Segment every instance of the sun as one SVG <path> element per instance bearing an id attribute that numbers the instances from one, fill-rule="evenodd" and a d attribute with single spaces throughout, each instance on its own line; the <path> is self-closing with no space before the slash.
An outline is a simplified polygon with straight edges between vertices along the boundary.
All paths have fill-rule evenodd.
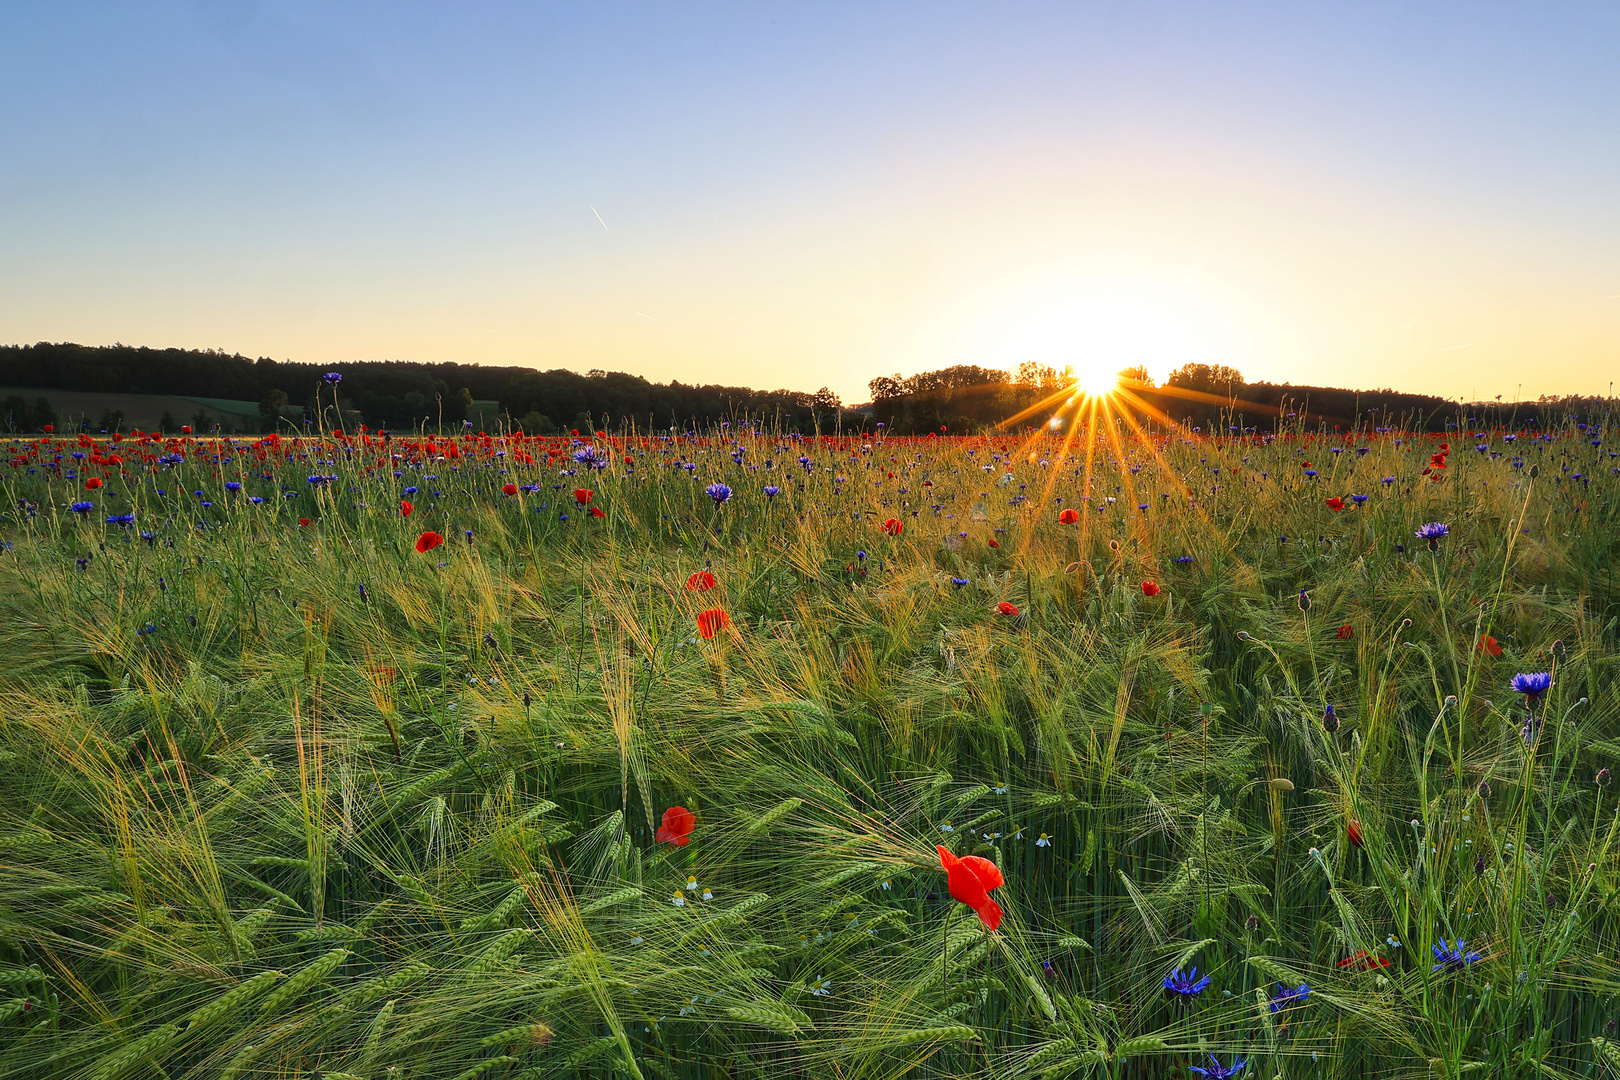
<path id="1" fill-rule="evenodd" d="M 1152 379 L 1160 379 L 1182 364 L 1224 362 L 1209 330 L 1184 299 L 1161 294 L 1163 290 L 1136 289 L 1111 283 L 1091 282 L 1041 291 L 1001 310 L 982 341 L 995 364 L 1016 374 L 1029 363 L 1060 376 L 1066 371 L 1080 397 L 1114 394 L 1121 386 L 1121 372 L 1142 368 Z"/>

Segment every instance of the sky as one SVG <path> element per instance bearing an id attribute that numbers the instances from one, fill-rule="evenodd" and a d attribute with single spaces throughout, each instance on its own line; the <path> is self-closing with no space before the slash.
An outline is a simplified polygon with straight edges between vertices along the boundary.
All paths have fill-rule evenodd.
<path id="1" fill-rule="evenodd" d="M 1418 391 L 1468 400 L 1607 393 L 1620 367 L 1620 12 L 1615 4 L 1174 3 L 536 4 L 151 3 L 0 3 L 0 340 L 194 347 L 326 364 L 393 359 L 632 371 L 651 379 L 834 391 L 864 402 L 869 378 L 967 363 L 1010 368 L 1025 360 L 1086 370 L 1142 363 L 1158 378 L 1182 362 L 1229 363 L 1251 380 Z"/>

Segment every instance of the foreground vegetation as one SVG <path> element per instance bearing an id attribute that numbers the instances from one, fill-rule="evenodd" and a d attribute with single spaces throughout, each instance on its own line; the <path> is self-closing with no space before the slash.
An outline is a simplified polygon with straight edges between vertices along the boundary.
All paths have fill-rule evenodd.
<path id="1" fill-rule="evenodd" d="M 1002 1077 L 1238 1075 L 1257 1077 L 1596 1077 L 1618 1066 L 1616 758 L 1620 446 L 1602 426 L 1519 435 L 1339 436 L 1288 430 L 1244 440 L 1162 436 L 834 440 L 762 433 L 740 426 L 682 437 L 19 440 L 9 445 L 0 587 L 0 1077 Z M 950 894 L 936 845 L 1000 868 L 996 930 Z M 1544 671 L 1551 688 L 1526 696 L 1512 679 Z"/>

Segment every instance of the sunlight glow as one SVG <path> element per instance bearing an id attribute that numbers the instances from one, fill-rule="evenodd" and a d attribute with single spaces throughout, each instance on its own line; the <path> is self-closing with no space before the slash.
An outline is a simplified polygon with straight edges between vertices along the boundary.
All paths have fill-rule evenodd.
<path id="1" fill-rule="evenodd" d="M 1110 394 L 1120 386 L 1120 372 L 1142 367 L 1153 380 L 1162 380 L 1169 372 L 1186 363 L 1226 362 L 1210 333 L 1185 303 L 1178 304 L 1149 290 L 1087 283 L 1074 289 L 1052 290 L 1003 312 L 987 342 L 993 363 L 1018 375 L 1022 366 L 1031 364 L 1061 372 L 1068 369 L 1079 398 Z"/>

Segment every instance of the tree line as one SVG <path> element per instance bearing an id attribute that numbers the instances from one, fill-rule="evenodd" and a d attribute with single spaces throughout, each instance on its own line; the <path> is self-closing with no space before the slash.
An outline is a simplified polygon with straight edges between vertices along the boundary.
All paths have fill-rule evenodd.
<path id="1" fill-rule="evenodd" d="M 207 350 L 42 343 L 0 347 L 0 385 L 29 388 L 0 402 L 0 421 L 14 430 L 40 430 L 57 418 L 47 397 L 34 391 L 62 390 L 215 398 L 257 402 L 263 430 L 297 430 L 308 425 L 403 430 L 462 426 L 478 401 L 496 401 L 504 424 L 534 434 L 605 429 L 665 430 L 760 419 L 790 431 L 873 430 L 878 423 L 893 434 L 968 433 L 999 425 L 1036 426 L 1070 411 L 1071 371 L 1029 362 L 1013 373 L 969 364 L 870 380 L 871 404 L 848 408 L 827 387 L 813 392 L 654 382 L 627 373 L 372 360 L 336 366 L 343 379 L 335 390 L 323 380 L 330 366 Z M 1213 434 L 1248 428 L 1268 429 L 1278 421 L 1345 428 L 1404 427 L 1441 431 L 1460 425 L 1548 425 L 1570 415 L 1586 419 L 1608 414 L 1609 401 L 1601 398 L 1542 398 L 1534 402 L 1469 404 L 1388 389 L 1364 390 L 1249 382 L 1232 367 L 1188 364 L 1171 373 L 1161 387 L 1141 368 L 1122 372 L 1124 392 L 1110 397 L 1110 406 L 1145 424 L 1171 423 Z M 122 425 L 122 414 L 108 409 L 97 427 L 113 430 Z M 165 413 L 163 429 L 176 431 L 181 423 Z"/>

